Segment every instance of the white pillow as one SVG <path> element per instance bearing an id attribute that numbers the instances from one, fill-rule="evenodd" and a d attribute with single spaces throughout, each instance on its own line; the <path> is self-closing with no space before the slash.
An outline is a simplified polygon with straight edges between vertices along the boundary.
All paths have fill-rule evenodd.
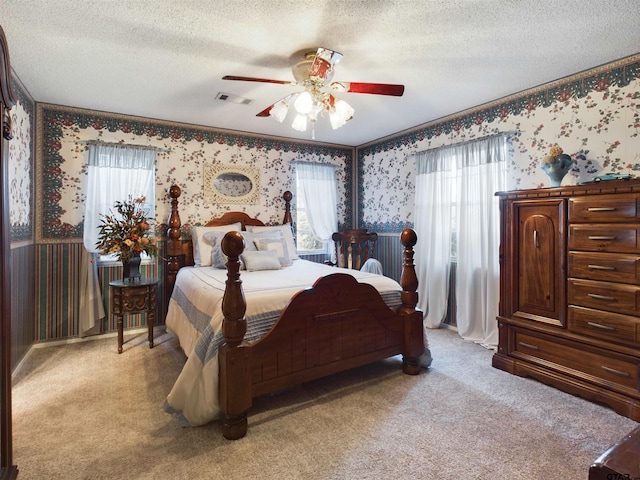
<path id="1" fill-rule="evenodd" d="M 293 237 L 291 226 L 289 223 L 284 225 L 276 226 L 247 226 L 246 229 L 252 232 L 280 231 L 287 245 L 288 253 L 290 260 L 294 260 L 298 259 L 295 243 Z"/>
<path id="2" fill-rule="evenodd" d="M 246 267 L 247 271 L 277 270 L 281 268 L 280 262 L 275 251 L 245 251 L 241 256 L 242 260 Z"/>
<path id="3" fill-rule="evenodd" d="M 290 260 L 286 243 L 284 239 L 274 239 L 262 238 L 260 239 L 256 239 L 255 242 L 258 251 L 271 251 L 276 252 L 279 261 L 281 266 L 286 266 L 291 265 L 291 260 Z"/>
<path id="4" fill-rule="evenodd" d="M 211 266 L 211 253 L 212 245 L 204 239 L 204 235 L 209 232 L 218 232 L 241 231 L 242 227 L 240 222 L 228 225 L 207 227 L 205 226 L 192 226 L 192 240 L 194 248 L 194 262 L 195 266 Z"/>

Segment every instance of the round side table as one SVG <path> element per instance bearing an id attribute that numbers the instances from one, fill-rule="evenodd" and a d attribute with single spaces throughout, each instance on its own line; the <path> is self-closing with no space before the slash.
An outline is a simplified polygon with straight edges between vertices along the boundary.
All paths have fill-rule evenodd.
<path id="1" fill-rule="evenodd" d="M 155 278 L 141 278 L 140 280 L 134 281 L 130 281 L 116 280 L 109 283 L 112 292 L 111 299 L 111 313 L 117 318 L 118 340 L 118 353 L 122 353 L 123 339 L 123 320 L 125 315 L 145 313 L 148 329 L 148 334 L 149 348 L 153 348 L 154 344 L 153 334 L 153 330 L 157 307 L 157 292 L 159 279 Z"/>

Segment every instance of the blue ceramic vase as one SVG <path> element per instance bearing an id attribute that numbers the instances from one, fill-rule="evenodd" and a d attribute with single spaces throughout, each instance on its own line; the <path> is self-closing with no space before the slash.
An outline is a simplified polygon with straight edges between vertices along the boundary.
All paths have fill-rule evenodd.
<path id="1" fill-rule="evenodd" d="M 575 161 L 567 154 L 561 154 L 541 164 L 541 168 L 547 175 L 549 177 L 550 187 L 560 187 L 564 177 L 571 169 Z"/>

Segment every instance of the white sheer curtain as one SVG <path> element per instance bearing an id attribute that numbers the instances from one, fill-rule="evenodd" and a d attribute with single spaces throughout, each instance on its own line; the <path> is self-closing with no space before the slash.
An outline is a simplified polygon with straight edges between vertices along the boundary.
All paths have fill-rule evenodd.
<path id="1" fill-rule="evenodd" d="M 506 161 L 508 153 L 506 135 L 497 136 L 425 152 L 416 156 L 417 166 L 416 197 L 416 230 L 418 234 L 418 267 L 420 286 L 421 308 L 427 308 L 426 326 L 437 328 L 445 317 L 449 283 L 451 234 L 452 218 L 456 217 L 455 240 L 457 255 L 457 275 L 456 288 L 458 333 L 465 339 L 489 346 L 497 345 L 497 320 L 499 293 L 499 208 L 495 192 L 507 189 Z M 450 169 L 455 163 L 455 175 L 444 173 L 448 164 Z"/>
<path id="2" fill-rule="evenodd" d="M 87 167 L 87 197 L 85 203 L 84 232 L 83 237 L 85 248 L 90 252 L 97 252 L 96 245 L 98 241 L 98 228 L 101 222 L 100 214 L 106 214 L 112 209 L 115 201 L 146 196 L 145 209 L 150 212 L 155 212 L 155 195 L 149 193 L 154 191 L 155 149 L 123 145 L 101 144 L 92 144 L 89 148 Z"/>
<path id="3" fill-rule="evenodd" d="M 446 315 L 451 254 L 451 201 L 453 188 L 452 163 L 449 156 L 441 150 L 432 150 L 416 155 L 417 174 L 416 181 L 415 229 L 418 239 L 415 249 L 419 253 L 416 257 L 416 268 L 419 284 L 419 298 L 418 307 L 426 312 L 425 325 L 430 328 L 438 328 Z"/>
<path id="4" fill-rule="evenodd" d="M 330 241 L 332 235 L 337 229 L 337 184 L 334 165 L 330 165 L 307 162 L 296 162 L 296 170 L 297 180 L 302 184 L 308 220 L 315 236 L 324 243 Z"/>
<path id="5" fill-rule="evenodd" d="M 90 144 L 87 163 L 87 181 L 84 222 L 83 241 L 85 251 L 81 263 L 80 302 L 80 334 L 84 336 L 93 333 L 99 333 L 99 320 L 105 316 L 98 279 L 96 261 L 97 256 L 98 228 L 101 222 L 100 213 L 107 214 L 117 200 L 126 200 L 130 195 L 134 198 L 147 196 L 146 208 L 151 212 L 155 212 L 155 149 L 115 144 Z"/>
<path id="6" fill-rule="evenodd" d="M 497 317 L 498 311 L 500 279 L 499 274 L 499 255 L 500 229 L 499 204 L 495 192 L 507 189 L 506 163 L 507 155 L 507 143 L 504 135 L 462 145 L 455 149 L 458 182 L 457 269 L 456 295 L 457 301 L 457 324 L 458 332 L 463 338 L 488 346 L 496 346 L 498 342 Z"/>

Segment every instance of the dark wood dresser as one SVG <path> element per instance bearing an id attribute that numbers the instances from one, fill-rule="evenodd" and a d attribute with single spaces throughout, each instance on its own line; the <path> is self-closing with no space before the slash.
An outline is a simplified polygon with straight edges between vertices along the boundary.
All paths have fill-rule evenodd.
<path id="1" fill-rule="evenodd" d="M 589 480 L 635 480 L 640 479 L 640 426 L 632 431 L 611 447 L 594 461 L 589 470 Z"/>
<path id="2" fill-rule="evenodd" d="M 604 182 L 584 185 L 498 193 L 501 211 L 499 345 L 492 362 L 495 367 L 520 376 L 529 376 L 562 390 L 611 407 L 617 412 L 636 421 L 640 418 L 640 180 Z"/>

